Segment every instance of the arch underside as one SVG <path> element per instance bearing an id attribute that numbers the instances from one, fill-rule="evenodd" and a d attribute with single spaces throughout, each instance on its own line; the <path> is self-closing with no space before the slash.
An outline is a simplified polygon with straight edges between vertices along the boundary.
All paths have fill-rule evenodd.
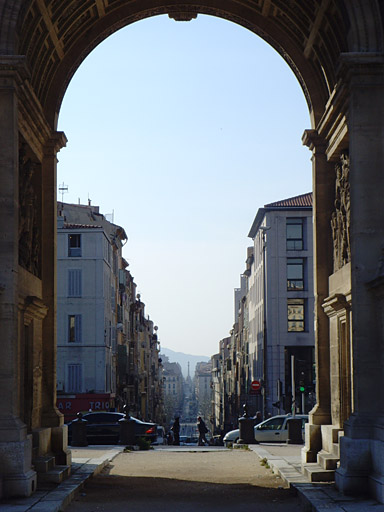
<path id="1" fill-rule="evenodd" d="M 0 38 L 0 49 L 5 53 L 12 53 L 26 56 L 32 87 L 44 110 L 48 121 L 54 124 L 68 83 L 82 61 L 98 44 L 116 30 L 147 17 L 164 14 L 169 14 L 176 19 L 189 19 L 198 14 L 206 14 L 223 18 L 243 26 L 257 34 L 273 46 L 288 63 L 297 77 L 305 94 L 314 124 L 321 117 L 326 103 L 337 82 L 336 72 L 340 53 L 347 51 L 352 42 L 355 50 L 357 37 L 366 51 L 368 38 L 360 31 L 351 43 L 350 18 L 342 2 L 335 0 L 218 0 L 186 2 L 153 0 L 72 0 L 64 2 L 60 0 L 3 0 L 1 10 L 4 23 L 13 24 L 18 10 L 16 37 L 13 41 Z M 4 28 L 2 33 L 6 39 L 9 31 Z M 372 32 L 371 24 L 367 23 L 367 30 Z M 360 4 L 360 0 L 353 0 L 354 4 Z M 358 5 L 354 9 L 359 14 Z"/>

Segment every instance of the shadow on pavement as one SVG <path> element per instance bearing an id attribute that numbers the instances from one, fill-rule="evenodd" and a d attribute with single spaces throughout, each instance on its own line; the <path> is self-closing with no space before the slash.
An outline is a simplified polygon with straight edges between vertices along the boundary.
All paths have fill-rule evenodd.
<path id="1" fill-rule="evenodd" d="M 203 512 L 215 511 L 226 512 L 267 512 L 277 512 L 300 511 L 299 499 L 288 489 L 263 488 L 247 484 L 220 484 L 180 480 L 165 478 L 141 477 L 127 477 L 108 475 L 103 474 L 91 480 L 86 486 L 83 493 L 66 509 L 70 512 L 82 511 L 87 512 L 101 511 L 116 512 L 122 511 L 139 512 L 165 511 L 170 512 L 195 512 L 199 510 Z"/>

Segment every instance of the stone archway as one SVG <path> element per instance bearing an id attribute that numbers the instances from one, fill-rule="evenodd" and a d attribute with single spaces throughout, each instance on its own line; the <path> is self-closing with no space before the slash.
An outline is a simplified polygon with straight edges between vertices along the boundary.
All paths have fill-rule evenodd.
<path id="1" fill-rule="evenodd" d="M 384 337 L 381 327 L 383 209 L 380 195 L 384 189 L 382 140 L 384 133 L 384 85 L 383 24 L 384 8 L 379 0 L 294 0 L 287 2 L 276 0 L 208 0 L 194 1 L 130 0 L 0 0 L 0 167 L 1 171 L 0 320 L 2 335 L 0 366 L 2 409 L 0 413 L 0 453 L 4 462 L 0 476 L 4 495 L 30 495 L 37 481 L 30 459 L 52 453 L 60 463 L 70 463 L 62 417 L 55 407 L 56 319 L 56 155 L 67 139 L 56 130 L 58 113 L 67 85 L 81 62 L 97 44 L 119 28 L 149 16 L 168 14 L 176 20 L 186 21 L 201 13 L 222 17 L 246 27 L 270 43 L 290 65 L 301 85 L 307 101 L 312 125 L 304 134 L 303 141 L 312 150 L 314 195 L 317 394 L 317 405 L 311 414 L 303 457 L 305 462 L 319 461 L 319 453 L 329 452 L 345 419 L 345 434 L 341 444 L 341 464 L 336 477 L 338 486 L 346 492 L 358 491 L 370 486 L 375 496 L 384 502 L 381 483 L 384 477 L 381 432 L 384 416 L 383 399 L 371 400 L 383 382 L 381 367 Z M 34 383 L 26 406 L 27 383 Z"/>

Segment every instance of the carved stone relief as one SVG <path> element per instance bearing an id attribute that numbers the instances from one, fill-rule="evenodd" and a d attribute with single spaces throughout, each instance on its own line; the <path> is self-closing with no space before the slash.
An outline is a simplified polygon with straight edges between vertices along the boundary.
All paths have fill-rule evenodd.
<path id="1" fill-rule="evenodd" d="M 334 273 L 340 269 L 351 260 L 350 238 L 350 195 L 349 172 L 349 155 L 345 153 L 340 156 L 340 162 L 336 164 L 335 169 L 336 173 L 335 190 L 335 209 L 331 217 L 331 225 L 333 241 L 333 249 Z"/>
<path id="2" fill-rule="evenodd" d="M 37 213 L 39 209 L 37 206 L 38 202 L 38 197 L 35 189 L 34 180 L 34 176 L 39 166 L 27 157 L 25 145 L 22 145 L 19 152 L 19 263 L 23 268 L 40 278 L 40 250 L 41 232 L 38 220 Z"/>

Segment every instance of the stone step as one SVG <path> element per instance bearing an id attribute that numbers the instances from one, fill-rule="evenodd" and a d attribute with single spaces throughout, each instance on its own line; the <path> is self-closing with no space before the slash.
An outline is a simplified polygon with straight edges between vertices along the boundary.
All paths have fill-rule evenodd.
<path id="1" fill-rule="evenodd" d="M 340 444 L 338 443 L 333 443 L 332 448 L 332 454 L 339 459 L 340 457 Z"/>
<path id="2" fill-rule="evenodd" d="M 331 482 L 335 480 L 335 470 L 326 470 L 316 463 L 307 463 L 303 464 L 303 468 L 304 474 L 310 482 Z"/>
<path id="3" fill-rule="evenodd" d="M 45 456 L 43 457 L 38 457 L 34 459 L 33 459 L 32 463 L 34 466 L 36 472 L 39 473 L 46 473 L 54 468 L 55 464 L 55 457 L 53 456 Z"/>
<path id="4" fill-rule="evenodd" d="M 337 464 L 340 458 L 330 453 L 324 451 L 320 451 L 317 455 L 317 463 L 325 470 L 334 470 L 337 468 Z"/>
<path id="5" fill-rule="evenodd" d="M 71 469 L 70 466 L 62 466 L 58 465 L 51 469 L 45 473 L 38 473 L 38 485 L 47 483 L 60 484 L 64 480 L 70 476 Z"/>

